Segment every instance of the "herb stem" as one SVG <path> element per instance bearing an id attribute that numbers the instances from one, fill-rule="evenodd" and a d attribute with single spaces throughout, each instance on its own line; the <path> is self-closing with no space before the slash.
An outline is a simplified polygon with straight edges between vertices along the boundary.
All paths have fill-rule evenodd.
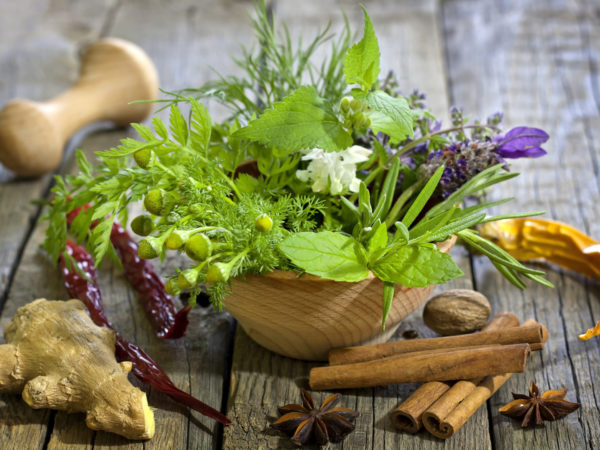
<path id="1" fill-rule="evenodd" d="M 449 133 L 457 131 L 461 131 L 466 128 L 487 128 L 499 131 L 498 127 L 492 125 L 478 124 L 473 124 L 471 125 L 462 125 L 457 127 L 441 130 L 434 132 L 428 134 L 416 140 L 412 141 L 398 150 L 390 159 L 397 157 L 405 153 L 414 148 L 420 144 L 427 141 L 432 137 Z"/>

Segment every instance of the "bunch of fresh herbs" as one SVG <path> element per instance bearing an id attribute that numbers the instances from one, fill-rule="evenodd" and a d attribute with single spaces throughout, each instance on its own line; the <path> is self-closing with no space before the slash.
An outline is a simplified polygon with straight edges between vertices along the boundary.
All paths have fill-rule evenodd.
<path id="1" fill-rule="evenodd" d="M 325 29 L 305 48 L 294 45 L 286 28 L 281 44 L 262 4 L 258 9 L 254 25 L 263 50 L 259 58 L 247 49 L 238 64 L 246 70 L 247 78 L 223 77 L 198 89 L 171 93 L 169 125 L 155 116 L 152 127 L 134 123 L 139 139 L 125 138 L 120 146 L 97 154 L 99 163 L 94 167 L 78 152 L 79 174 L 57 179 L 49 212 L 44 217 L 50 221 L 44 246 L 54 260 L 65 250 L 68 212 L 89 203 L 77 216 L 68 230 L 80 241 L 86 241 L 97 262 L 114 252 L 109 240 L 113 221 L 128 223 L 128 205 L 142 200 L 147 213 L 134 218 L 129 225 L 142 239 L 139 246 L 139 257 L 163 259 L 168 250 L 188 255 L 165 285 L 171 294 L 190 290 L 193 299 L 206 285 L 215 305 L 219 307 L 232 279 L 249 274 L 264 274 L 277 269 L 305 272 L 335 281 L 360 282 L 371 272 L 384 282 L 383 324 L 391 306 L 395 284 L 416 288 L 446 282 L 464 274 L 448 254 L 439 251 L 435 244 L 456 235 L 490 258 L 494 265 L 513 283 L 523 288 L 522 276 L 547 285 L 540 272 L 525 267 L 494 244 L 480 237 L 472 227 L 495 219 L 483 211 L 506 200 L 463 207 L 466 197 L 480 196 L 487 188 L 518 175 L 507 171 L 504 157 L 539 156 L 547 136 L 539 129 L 520 127 L 501 135 L 499 115 L 483 123 L 468 124 L 460 110 L 453 110 L 451 128 L 443 129 L 423 104 L 424 96 L 416 92 L 406 97 L 397 91 L 393 74 L 380 80 L 380 50 L 373 26 L 365 10 L 363 38 L 350 48 L 349 24 L 331 45 L 330 57 L 322 63 L 315 63 L 315 49 L 332 39 Z M 212 96 L 230 108 L 232 116 L 220 123 L 214 123 L 200 100 Z M 186 118 L 179 108 L 181 102 L 189 104 L 190 112 Z"/>

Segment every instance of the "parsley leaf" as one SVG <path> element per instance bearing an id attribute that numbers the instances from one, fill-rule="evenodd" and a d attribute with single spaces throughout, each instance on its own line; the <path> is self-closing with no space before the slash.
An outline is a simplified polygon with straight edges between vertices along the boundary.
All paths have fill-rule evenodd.
<path id="1" fill-rule="evenodd" d="M 424 287 L 434 284 L 441 284 L 463 275 L 462 270 L 455 264 L 450 255 L 442 252 L 432 245 L 406 245 L 395 251 L 387 253 L 376 261 L 371 269 L 382 281 L 395 283 L 407 287 Z"/>
<path id="2" fill-rule="evenodd" d="M 329 151 L 344 149 L 352 145 L 352 139 L 330 107 L 317 93 L 316 89 L 311 86 L 301 86 L 282 101 L 274 104 L 273 108 L 268 110 L 260 117 L 252 121 L 245 127 L 235 132 L 232 137 L 253 140 L 271 147 L 290 152 L 317 147 Z"/>
<path id="3" fill-rule="evenodd" d="M 362 90 L 366 91 L 370 89 L 378 77 L 380 70 L 379 59 L 380 61 L 380 52 L 377 38 L 374 31 L 372 23 L 364 7 L 363 6 L 364 18 L 364 31 L 363 38 L 356 44 L 349 49 L 344 59 L 344 74 L 348 85 L 357 83 L 361 85 Z"/>
<path id="4" fill-rule="evenodd" d="M 351 237 L 330 231 L 318 232 L 320 233 L 308 232 L 296 233 L 288 237 L 279 244 L 279 249 L 296 265 L 308 273 L 336 281 L 357 282 L 365 279 L 369 273 L 365 263 L 361 263 L 353 245 L 356 241 Z"/>

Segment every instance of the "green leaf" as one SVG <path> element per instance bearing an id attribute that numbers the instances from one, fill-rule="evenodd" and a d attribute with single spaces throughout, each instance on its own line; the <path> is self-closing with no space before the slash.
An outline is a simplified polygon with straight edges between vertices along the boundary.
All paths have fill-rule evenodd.
<path id="1" fill-rule="evenodd" d="M 390 136 L 390 142 L 394 144 L 404 140 L 404 139 L 413 137 L 413 129 L 415 116 L 408 103 L 403 97 L 393 97 L 383 91 L 378 90 L 365 94 L 364 92 L 353 90 L 352 92 L 353 96 L 372 109 L 365 114 L 371 121 L 370 127 L 375 134 L 382 132 Z"/>
<path id="2" fill-rule="evenodd" d="M 388 239 L 387 230 L 385 223 L 379 223 L 379 224 L 374 231 L 369 241 L 368 246 L 368 252 L 370 256 L 375 252 L 385 247 L 387 244 Z"/>
<path id="3" fill-rule="evenodd" d="M 190 120 L 191 136 L 194 146 L 196 150 L 204 150 L 207 148 L 210 141 L 211 131 L 211 119 L 206 108 L 199 102 L 195 99 L 191 99 L 191 120 Z"/>
<path id="4" fill-rule="evenodd" d="M 131 125 L 145 141 L 149 141 L 154 140 L 154 135 L 151 129 L 147 126 L 143 124 L 139 123 L 131 123 Z"/>
<path id="5" fill-rule="evenodd" d="M 373 27 L 372 23 L 364 7 L 363 6 L 364 18 L 364 31 L 362 39 L 348 50 L 344 59 L 344 74 L 348 85 L 359 83 L 364 91 L 369 90 L 378 77 L 380 69 L 379 61 L 380 59 L 380 52 L 378 42 Z"/>
<path id="6" fill-rule="evenodd" d="M 88 161 L 87 160 L 85 155 L 82 151 L 78 149 L 76 152 L 76 158 L 78 166 L 81 171 L 82 172 L 89 177 L 90 175 L 91 177 L 92 168 Z"/>
<path id="7" fill-rule="evenodd" d="M 462 270 L 457 266 L 449 255 L 442 252 L 432 245 L 406 245 L 395 251 L 387 253 L 374 263 L 372 271 L 383 281 L 399 284 L 406 287 L 424 287 L 434 284 L 441 284 L 463 275 Z"/>
<path id="8" fill-rule="evenodd" d="M 116 206 L 117 206 L 117 202 L 107 202 L 103 203 L 96 207 L 94 212 L 91 218 L 92 221 L 99 220 L 103 220 L 111 213 L 112 213 Z"/>
<path id="9" fill-rule="evenodd" d="M 258 191 L 259 187 L 260 187 L 260 183 L 258 179 L 253 177 L 248 174 L 242 173 L 235 179 L 235 183 L 239 191 L 243 193 L 250 193 Z"/>
<path id="10" fill-rule="evenodd" d="M 384 284 L 382 311 L 382 331 L 386 330 L 385 329 L 385 323 L 389 314 L 393 300 L 395 287 L 394 283 L 386 282 Z"/>
<path id="11" fill-rule="evenodd" d="M 114 220 L 114 216 L 111 216 L 99 221 L 92 231 L 89 240 L 89 244 L 93 251 L 92 251 L 95 262 L 95 266 L 98 267 L 110 245 L 110 236 Z"/>
<path id="12" fill-rule="evenodd" d="M 310 232 L 296 233 L 288 237 L 279 244 L 280 249 L 294 264 L 308 273 L 336 281 L 358 282 L 366 278 L 369 272 L 365 264 L 361 264 L 354 248 L 355 240 L 351 237 L 328 231 L 316 233 Z"/>
<path id="13" fill-rule="evenodd" d="M 250 122 L 247 126 L 234 133 L 232 137 L 251 140 L 289 152 L 297 151 L 317 147 L 329 151 L 344 149 L 352 145 L 352 139 L 332 110 L 318 94 L 315 88 L 310 86 L 302 86 L 280 102 L 276 103 L 259 118 Z"/>
<path id="14" fill-rule="evenodd" d="M 183 146 L 187 145 L 188 133 L 188 129 L 186 121 L 177 105 L 173 104 L 170 109 L 169 123 L 171 131 L 173 137 L 177 142 Z"/>
<path id="15" fill-rule="evenodd" d="M 442 164 L 436 171 L 428 181 L 410 207 L 403 218 L 402 222 L 408 229 L 423 209 L 434 192 L 444 171 L 445 168 Z"/>
<path id="16" fill-rule="evenodd" d="M 155 116 L 152 120 L 152 122 L 154 129 L 156 133 L 161 139 L 166 140 L 168 137 L 168 131 L 165 124 L 164 123 L 158 116 Z"/>

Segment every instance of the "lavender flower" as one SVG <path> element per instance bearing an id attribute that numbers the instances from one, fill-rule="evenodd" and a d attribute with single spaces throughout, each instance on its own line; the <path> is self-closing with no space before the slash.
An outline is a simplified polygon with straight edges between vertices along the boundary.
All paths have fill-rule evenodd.
<path id="1" fill-rule="evenodd" d="M 497 146 L 496 152 L 503 158 L 511 158 L 530 157 L 534 158 L 542 156 L 548 153 L 540 146 L 548 140 L 549 136 L 546 132 L 540 129 L 527 127 L 516 127 L 507 132 L 505 135 L 498 135 L 493 139 Z"/>

